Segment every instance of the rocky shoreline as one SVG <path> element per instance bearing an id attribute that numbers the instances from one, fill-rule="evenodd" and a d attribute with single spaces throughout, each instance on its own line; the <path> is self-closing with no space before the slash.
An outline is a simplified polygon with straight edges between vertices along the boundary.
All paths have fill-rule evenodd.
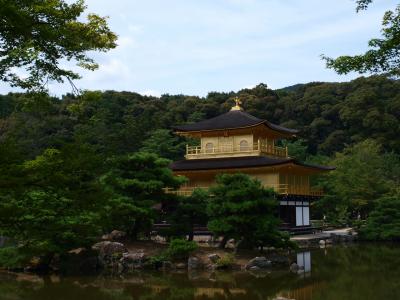
<path id="1" fill-rule="evenodd" d="M 296 265 L 295 250 L 276 249 L 272 247 L 259 251 L 245 251 L 235 252 L 234 241 L 228 243 L 228 249 L 220 249 L 214 246 L 202 245 L 187 257 L 175 260 L 162 258 L 159 254 L 165 249 L 165 244 L 153 241 L 141 242 L 130 242 L 124 239 L 124 234 L 118 231 L 114 231 L 102 237 L 103 240 L 93 245 L 91 249 L 83 248 L 74 249 L 62 257 L 55 256 L 51 262 L 47 271 L 55 273 L 84 274 L 91 274 L 101 272 L 113 274 L 127 274 L 143 270 L 164 271 L 191 271 L 195 270 L 210 272 L 217 270 L 239 270 L 253 272 L 266 271 L 279 268 L 280 270 L 285 269 L 292 272 L 298 272 L 303 267 Z M 295 240 L 299 249 L 308 249 L 329 247 L 334 244 L 354 242 L 358 236 L 351 231 L 345 234 L 313 235 Z M 29 265 L 22 269 L 11 271 L 38 272 L 43 270 L 39 259 L 34 259 Z"/>

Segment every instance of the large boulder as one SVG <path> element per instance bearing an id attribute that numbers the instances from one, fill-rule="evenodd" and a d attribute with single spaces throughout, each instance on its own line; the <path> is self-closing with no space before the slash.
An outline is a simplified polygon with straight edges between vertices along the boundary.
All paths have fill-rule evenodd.
<path id="1" fill-rule="evenodd" d="M 298 267 L 297 263 L 292 263 L 290 266 L 290 271 L 294 273 L 297 273 L 299 269 L 299 265 Z"/>
<path id="2" fill-rule="evenodd" d="M 236 241 L 233 239 L 229 239 L 231 240 L 228 240 L 225 246 L 225 248 L 230 249 L 235 249 L 236 245 Z"/>
<path id="3" fill-rule="evenodd" d="M 267 260 L 267 258 L 265 257 L 256 257 L 252 259 L 246 264 L 245 269 L 249 270 L 252 269 L 256 269 L 252 267 L 258 267 L 256 268 L 263 269 L 268 268 L 272 265 L 271 261 Z"/>
<path id="4" fill-rule="evenodd" d="M 217 263 L 218 259 L 219 261 L 221 257 L 217 254 L 214 253 L 209 255 L 208 254 L 208 258 L 213 264 Z"/>
<path id="5" fill-rule="evenodd" d="M 145 264 L 148 259 L 147 255 L 145 254 L 143 250 L 140 250 L 134 253 L 122 253 L 122 258 L 121 256 L 120 262 L 124 270 L 130 270 L 139 269 L 143 268 Z"/>
<path id="6" fill-rule="evenodd" d="M 196 270 L 201 269 L 203 268 L 203 264 L 201 260 L 199 258 L 195 257 L 189 257 L 187 265 L 188 265 L 188 270 Z"/>
<path id="7" fill-rule="evenodd" d="M 117 241 L 123 239 L 126 235 L 126 233 L 122 231 L 117 230 L 113 230 L 111 233 L 103 235 L 102 238 L 102 240 L 109 241 Z"/>
<path id="8" fill-rule="evenodd" d="M 92 250 L 98 251 L 98 255 L 100 262 L 106 265 L 115 262 L 121 258 L 123 254 L 128 252 L 127 248 L 122 243 L 116 242 L 106 241 L 102 241 L 104 242 L 99 242 L 95 244 L 92 246 Z"/>

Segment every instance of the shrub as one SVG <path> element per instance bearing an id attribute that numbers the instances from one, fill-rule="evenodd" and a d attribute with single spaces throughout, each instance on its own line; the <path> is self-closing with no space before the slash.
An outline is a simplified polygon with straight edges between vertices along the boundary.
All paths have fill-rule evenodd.
<path id="1" fill-rule="evenodd" d="M 172 259 L 186 259 L 188 258 L 190 253 L 196 250 L 198 247 L 197 243 L 192 241 L 188 241 L 183 239 L 173 239 L 170 243 L 168 248 L 166 251 L 167 256 Z"/>
<path id="2" fill-rule="evenodd" d="M 164 252 L 157 255 L 151 256 L 149 260 L 146 262 L 146 266 L 153 268 L 158 269 L 161 267 L 162 267 L 163 263 L 164 262 L 169 260 L 169 256 L 168 258 L 165 252 Z"/>
<path id="3" fill-rule="evenodd" d="M 234 255 L 232 254 L 227 254 L 222 257 L 218 259 L 216 263 L 217 267 L 223 269 L 232 267 L 235 261 Z"/>
<path id="4" fill-rule="evenodd" d="M 4 248 L 0 248 L 0 267 L 17 269 L 22 268 L 29 262 L 29 258 L 26 256 L 20 253 L 17 248 L 13 247 L 6 247 Z"/>

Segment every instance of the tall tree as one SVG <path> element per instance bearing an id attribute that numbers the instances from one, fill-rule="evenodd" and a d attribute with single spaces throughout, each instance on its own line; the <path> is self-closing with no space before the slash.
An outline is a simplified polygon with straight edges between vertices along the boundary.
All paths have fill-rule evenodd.
<path id="1" fill-rule="evenodd" d="M 325 213 L 329 214 L 332 219 L 340 219 L 344 220 L 349 217 L 353 219 L 360 217 L 364 219 L 374 209 L 377 200 L 386 194 L 390 194 L 392 189 L 398 179 L 398 175 L 388 176 L 393 173 L 390 169 L 398 170 L 400 162 L 396 156 L 384 154 L 381 145 L 373 140 L 367 140 L 347 148 L 341 153 L 337 153 L 335 158 L 329 163 L 336 166 L 336 170 L 331 172 L 326 178 L 326 187 L 327 193 L 320 203 L 325 209 Z M 390 159 L 391 166 L 388 166 L 386 161 Z"/>
<path id="2" fill-rule="evenodd" d="M 48 81 L 55 81 L 62 82 L 66 79 L 70 81 L 81 77 L 77 73 L 63 66 L 62 62 L 66 60 L 74 62 L 79 66 L 92 71 L 98 67 L 94 61 L 86 52 L 91 51 L 106 51 L 115 47 L 116 36 L 108 27 L 106 19 L 95 14 L 88 14 L 86 22 L 82 21 L 82 14 L 86 8 L 83 0 L 79 0 L 75 2 L 60 0 L 0 0 L 0 18 L 1 22 L 0 31 L 0 80 L 7 82 L 11 85 L 30 90 L 45 90 Z"/>
<path id="3" fill-rule="evenodd" d="M 208 228 L 217 236 L 223 237 L 221 247 L 225 246 L 227 240 L 234 239 L 247 247 L 262 246 L 266 245 L 281 246 L 285 242 L 284 235 L 278 229 L 279 221 L 276 216 L 277 202 L 273 190 L 264 188 L 258 180 L 254 179 L 247 175 L 238 173 L 239 174 L 222 174 L 216 177 L 216 185 L 210 188 L 211 196 L 207 208 L 209 216 Z"/>
<path id="4" fill-rule="evenodd" d="M 148 233 L 157 215 L 153 205 L 167 201 L 173 195 L 165 193 L 164 188 L 178 188 L 185 179 L 173 175 L 172 171 L 168 167 L 170 161 L 166 159 L 160 158 L 157 155 L 143 152 L 139 152 L 134 154 L 124 155 L 110 159 L 108 163 L 110 171 L 103 176 L 101 180 L 109 194 L 109 204 L 106 208 L 107 213 L 104 220 L 109 220 L 109 225 L 115 227 L 109 229 L 117 229 L 126 230 L 129 235 L 135 239 L 139 237 L 139 234 L 144 234 Z"/>
<path id="5" fill-rule="evenodd" d="M 346 74 L 353 71 L 363 74 L 364 73 L 384 73 L 393 76 L 400 76 L 400 4 L 394 10 L 390 10 L 385 12 L 382 23 L 382 38 L 375 38 L 370 40 L 368 44 L 370 49 L 363 54 L 352 56 L 345 55 L 334 59 L 323 55 L 323 58 L 326 62 L 327 67 L 333 69 L 340 74 Z M 373 0 L 357 0 L 357 11 L 365 10 L 372 1 Z"/>

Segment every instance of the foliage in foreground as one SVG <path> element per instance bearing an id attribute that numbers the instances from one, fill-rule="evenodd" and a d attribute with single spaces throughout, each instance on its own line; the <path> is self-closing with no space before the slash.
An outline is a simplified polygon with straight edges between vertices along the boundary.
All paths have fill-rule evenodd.
<path id="1" fill-rule="evenodd" d="M 66 79 L 70 80 L 80 78 L 79 74 L 72 70 L 64 67 L 64 60 L 75 62 L 78 66 L 90 70 L 97 69 L 97 64 L 88 56 L 87 51 L 106 51 L 116 47 L 116 36 L 109 28 L 105 18 L 88 13 L 86 23 L 81 16 L 86 8 L 83 0 L 72 1 L 56 0 L 2 0 L 0 6 L 1 25 L 0 30 L 0 80 L 7 82 L 12 86 L 16 86 L 30 90 L 44 90 L 48 81 L 57 81 L 61 82 Z M 26 71 L 28 76 L 22 76 L 18 69 Z"/>
<path id="2" fill-rule="evenodd" d="M 61 150 L 49 149 L 34 159 L 15 166 L 10 171 L 0 175 L 0 234 L 10 237 L 22 244 L 19 249 L 34 255 L 43 255 L 51 257 L 54 253 L 63 253 L 73 248 L 89 246 L 101 233 L 102 224 L 101 213 L 105 203 L 104 195 L 96 177 L 98 158 L 88 147 L 72 147 L 68 146 Z"/>
<path id="3" fill-rule="evenodd" d="M 393 76 L 400 77 L 400 64 L 398 58 L 400 53 L 399 48 L 400 44 L 399 40 L 400 28 L 400 5 L 397 5 L 395 9 L 393 10 L 386 11 L 383 17 L 382 24 L 382 37 L 372 39 L 368 42 L 369 50 L 363 54 L 351 56 L 347 55 L 341 56 L 335 59 L 330 58 L 323 56 L 326 61 L 327 67 L 333 69 L 340 74 L 347 74 L 353 71 L 363 74 L 366 73 L 384 73 Z M 357 0 L 357 11 L 365 10 L 372 1 L 373 0 Z"/>

